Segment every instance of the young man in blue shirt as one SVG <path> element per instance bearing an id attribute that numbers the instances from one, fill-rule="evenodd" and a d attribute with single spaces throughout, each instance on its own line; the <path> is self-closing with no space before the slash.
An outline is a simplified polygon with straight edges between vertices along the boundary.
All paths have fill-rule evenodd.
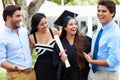
<path id="1" fill-rule="evenodd" d="M 5 8 L 3 12 L 3 18 L 5 22 L 5 26 L 4 27 L 0 32 L 0 66 L 6 69 L 7 74 L 6 76 L 6 80 L 34 80 L 36 79 L 35 76 L 34 70 L 32 68 L 32 59 L 30 49 L 28 35 L 28 31 L 22 27 L 20 27 L 20 23 L 22 19 L 21 8 L 18 6 L 12 5 L 10 5 L 6 7 Z"/>
<path id="2" fill-rule="evenodd" d="M 120 66 L 120 33 L 119 35 L 120 31 L 120 30 L 118 26 L 113 20 L 114 17 L 116 12 L 116 6 L 114 2 L 110 0 L 100 0 L 97 7 L 97 15 L 99 20 L 101 24 L 101 26 L 97 29 L 96 33 L 93 38 L 92 42 L 92 46 L 91 53 L 88 54 L 88 56 L 85 52 L 84 55 L 84 56 L 86 59 L 90 64 L 91 70 L 90 69 L 88 80 L 120 80 L 119 78 L 120 74 L 119 68 Z M 97 49 L 96 46 L 96 40 L 98 36 L 98 34 L 101 29 L 102 31 L 101 37 L 97 45 Z M 94 60 L 93 58 L 95 54 L 96 52 L 96 57 Z M 94 68 L 92 67 L 95 66 Z"/>

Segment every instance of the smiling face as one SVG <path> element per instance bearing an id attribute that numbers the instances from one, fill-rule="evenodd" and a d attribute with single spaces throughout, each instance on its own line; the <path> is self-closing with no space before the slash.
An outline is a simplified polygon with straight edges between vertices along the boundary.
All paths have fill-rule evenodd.
<path id="1" fill-rule="evenodd" d="M 13 15 L 11 16 L 13 17 L 9 17 L 10 22 L 13 27 L 16 28 L 20 26 L 20 23 L 22 19 L 21 11 L 20 10 L 16 10 L 18 11 L 15 11 Z"/>
<path id="2" fill-rule="evenodd" d="M 66 33 L 71 35 L 75 35 L 78 29 L 77 21 L 73 18 L 74 19 L 70 19 L 68 22 L 67 26 L 65 27 Z"/>
<path id="3" fill-rule="evenodd" d="M 20 23 L 22 19 L 22 15 L 20 10 L 16 10 L 13 14 L 12 16 L 7 15 L 6 20 L 6 24 L 9 28 L 14 29 L 18 28 L 19 26 L 20 28 Z"/>
<path id="4" fill-rule="evenodd" d="M 39 23 L 38 26 L 38 30 L 42 32 L 46 32 L 47 28 L 48 28 L 48 24 L 47 23 L 46 18 L 42 18 Z"/>
<path id="5" fill-rule="evenodd" d="M 102 25 L 105 25 L 110 22 L 113 18 L 112 18 L 114 14 L 115 13 L 110 13 L 110 12 L 107 7 L 103 5 L 99 5 L 98 8 L 97 15 L 99 20 Z"/>

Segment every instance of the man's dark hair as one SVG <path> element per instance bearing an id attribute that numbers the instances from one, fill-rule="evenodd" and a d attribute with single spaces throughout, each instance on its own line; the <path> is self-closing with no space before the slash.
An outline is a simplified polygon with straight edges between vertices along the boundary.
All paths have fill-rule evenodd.
<path id="1" fill-rule="evenodd" d="M 99 8 L 99 5 L 103 5 L 107 7 L 110 12 L 110 13 L 114 13 L 113 18 L 115 16 L 116 12 L 116 7 L 115 3 L 111 0 L 99 0 L 98 5 Z"/>
<path id="2" fill-rule="evenodd" d="M 12 16 L 16 10 L 21 10 L 21 7 L 14 5 L 9 5 L 6 7 L 5 8 L 3 12 L 3 18 L 5 22 L 6 20 L 7 15 L 8 16 L 12 17 Z"/>

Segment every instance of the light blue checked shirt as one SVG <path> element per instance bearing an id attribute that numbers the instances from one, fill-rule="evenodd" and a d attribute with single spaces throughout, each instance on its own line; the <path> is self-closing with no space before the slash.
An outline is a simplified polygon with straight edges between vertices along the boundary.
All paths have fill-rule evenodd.
<path id="1" fill-rule="evenodd" d="M 101 66 L 97 66 L 97 70 L 111 71 L 115 71 L 119 69 L 120 65 L 120 30 L 117 24 L 113 21 L 112 21 L 106 25 L 102 27 L 103 30 L 101 38 L 99 42 L 99 45 L 97 57 L 98 60 L 102 60 L 106 59 L 107 62 L 109 66 L 107 67 Z M 96 39 L 98 33 L 101 28 L 98 28 L 98 29 L 94 37 L 93 36 L 92 45 L 92 54 L 93 52 L 94 46 Z"/>
<path id="2" fill-rule="evenodd" d="M 29 41 L 28 36 L 28 30 L 24 28 L 20 27 L 18 29 L 18 34 L 17 36 L 16 32 L 5 26 L 0 32 L 0 65 L 1 67 L 1 63 L 4 61 L 7 61 L 13 65 L 17 65 L 23 68 L 27 68 L 30 67 L 31 69 L 32 65 L 32 59 L 30 51 Z"/>

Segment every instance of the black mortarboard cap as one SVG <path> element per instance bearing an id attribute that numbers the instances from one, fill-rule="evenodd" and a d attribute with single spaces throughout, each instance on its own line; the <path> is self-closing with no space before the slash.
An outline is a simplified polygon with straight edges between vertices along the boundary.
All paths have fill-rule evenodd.
<path id="1" fill-rule="evenodd" d="M 67 10 L 65 10 L 58 18 L 54 23 L 56 25 L 63 26 L 67 21 L 68 23 L 68 19 L 69 20 L 79 15 L 75 13 Z"/>

